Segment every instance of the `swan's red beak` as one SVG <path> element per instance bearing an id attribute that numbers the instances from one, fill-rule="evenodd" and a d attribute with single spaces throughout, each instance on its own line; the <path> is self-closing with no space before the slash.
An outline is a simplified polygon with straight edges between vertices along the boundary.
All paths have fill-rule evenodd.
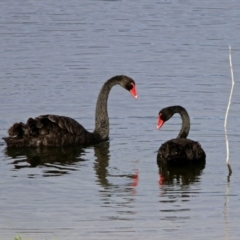
<path id="1" fill-rule="evenodd" d="M 136 100 L 137 99 L 137 95 L 136 86 L 132 83 L 131 83 L 133 87 L 132 88 L 130 91 L 130 92 L 133 96 Z"/>
<path id="2" fill-rule="evenodd" d="M 158 117 L 157 129 L 160 129 L 164 123 L 164 122 L 161 118 L 161 114 L 159 114 Z"/>

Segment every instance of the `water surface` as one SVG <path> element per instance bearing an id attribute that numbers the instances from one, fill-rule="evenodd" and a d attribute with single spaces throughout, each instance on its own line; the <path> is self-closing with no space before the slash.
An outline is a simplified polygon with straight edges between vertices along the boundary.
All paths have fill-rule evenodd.
<path id="1" fill-rule="evenodd" d="M 50 113 L 73 117 L 89 130 L 93 130 L 96 98 L 103 83 L 112 76 L 123 73 L 136 80 L 139 99 L 135 100 L 119 86 L 113 88 L 109 96 L 110 142 L 87 148 L 34 149 L 7 149 L 4 141 L 0 139 L 0 239 L 12 239 L 19 232 L 24 238 L 38 239 L 147 239 L 239 239 L 239 168 L 238 161 L 240 137 L 239 133 L 240 91 L 239 77 L 240 1 L 145 1 L 75 1 L 19 1 L 0 1 L 0 84 L 0 137 L 6 136 L 8 127 L 16 121 L 26 121 L 28 117 Z M 177 136 L 181 122 L 177 115 L 168 121 L 160 131 L 156 130 L 157 114 L 161 108 L 176 104 L 184 106 L 189 112 L 191 119 L 191 129 L 189 138 L 199 141 L 207 154 L 207 163 L 204 169 L 163 173 L 164 181 L 160 178 L 156 162 L 157 149 L 165 141 Z M 236 82 L 228 122 L 228 130 L 230 145 L 230 159 L 234 174 L 227 182 L 226 151 L 223 125 L 231 84 L 228 54 L 228 44 L 231 44 L 235 78 Z"/>

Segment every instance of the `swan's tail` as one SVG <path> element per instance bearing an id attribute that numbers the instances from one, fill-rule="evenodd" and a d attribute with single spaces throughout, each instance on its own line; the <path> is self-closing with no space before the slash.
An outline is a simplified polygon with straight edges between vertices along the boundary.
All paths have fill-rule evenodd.
<path id="1" fill-rule="evenodd" d="M 3 137 L 2 139 L 5 141 L 8 147 L 16 147 L 31 146 L 30 140 L 29 142 L 27 138 L 8 137 Z"/>

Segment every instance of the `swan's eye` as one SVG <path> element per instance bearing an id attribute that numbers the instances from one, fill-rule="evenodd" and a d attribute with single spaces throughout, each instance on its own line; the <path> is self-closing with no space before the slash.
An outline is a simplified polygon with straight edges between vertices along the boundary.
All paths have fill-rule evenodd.
<path id="1" fill-rule="evenodd" d="M 160 120 L 165 121 L 164 115 L 161 113 L 159 115 L 159 119 L 162 119 Z"/>

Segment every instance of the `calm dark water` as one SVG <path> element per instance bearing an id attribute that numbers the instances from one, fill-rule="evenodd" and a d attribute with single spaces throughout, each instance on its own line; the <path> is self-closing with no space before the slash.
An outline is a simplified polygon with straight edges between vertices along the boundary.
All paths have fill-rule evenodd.
<path id="1" fill-rule="evenodd" d="M 31 149 L 7 149 L 3 140 L 0 141 L 0 239 L 12 239 L 19 232 L 23 237 L 33 239 L 147 239 L 238 239 L 240 234 L 239 225 L 239 203 L 240 197 L 239 180 L 240 98 L 239 92 L 240 62 L 239 42 L 240 36 L 240 1 L 187 1 L 85 1 L 23 1 L 0 1 L 0 113 L 0 137 L 6 136 L 8 127 L 15 121 L 26 121 L 27 117 L 50 113 L 64 115 L 75 118 L 91 131 L 94 126 L 94 116 L 96 99 L 102 84 L 111 77 L 118 74 L 125 74 L 135 79 L 139 97 L 137 101 L 119 87 L 114 87 L 109 98 L 110 142 L 84 149 L 72 148 L 35 150 Z M 207 154 L 207 163 L 204 169 L 163 173 L 164 181 L 159 181 L 159 174 L 156 162 L 156 151 L 164 141 L 177 136 L 181 122 L 178 116 L 170 120 L 160 131 L 156 130 L 157 114 L 160 109 L 175 104 L 183 105 L 189 112 L 192 124 L 189 138 L 199 141 Z M 231 84 L 228 54 L 228 44 L 231 44 L 234 72 L 236 81 L 228 123 L 230 159 L 234 175 L 227 182 L 226 149 L 223 125 Z"/>

